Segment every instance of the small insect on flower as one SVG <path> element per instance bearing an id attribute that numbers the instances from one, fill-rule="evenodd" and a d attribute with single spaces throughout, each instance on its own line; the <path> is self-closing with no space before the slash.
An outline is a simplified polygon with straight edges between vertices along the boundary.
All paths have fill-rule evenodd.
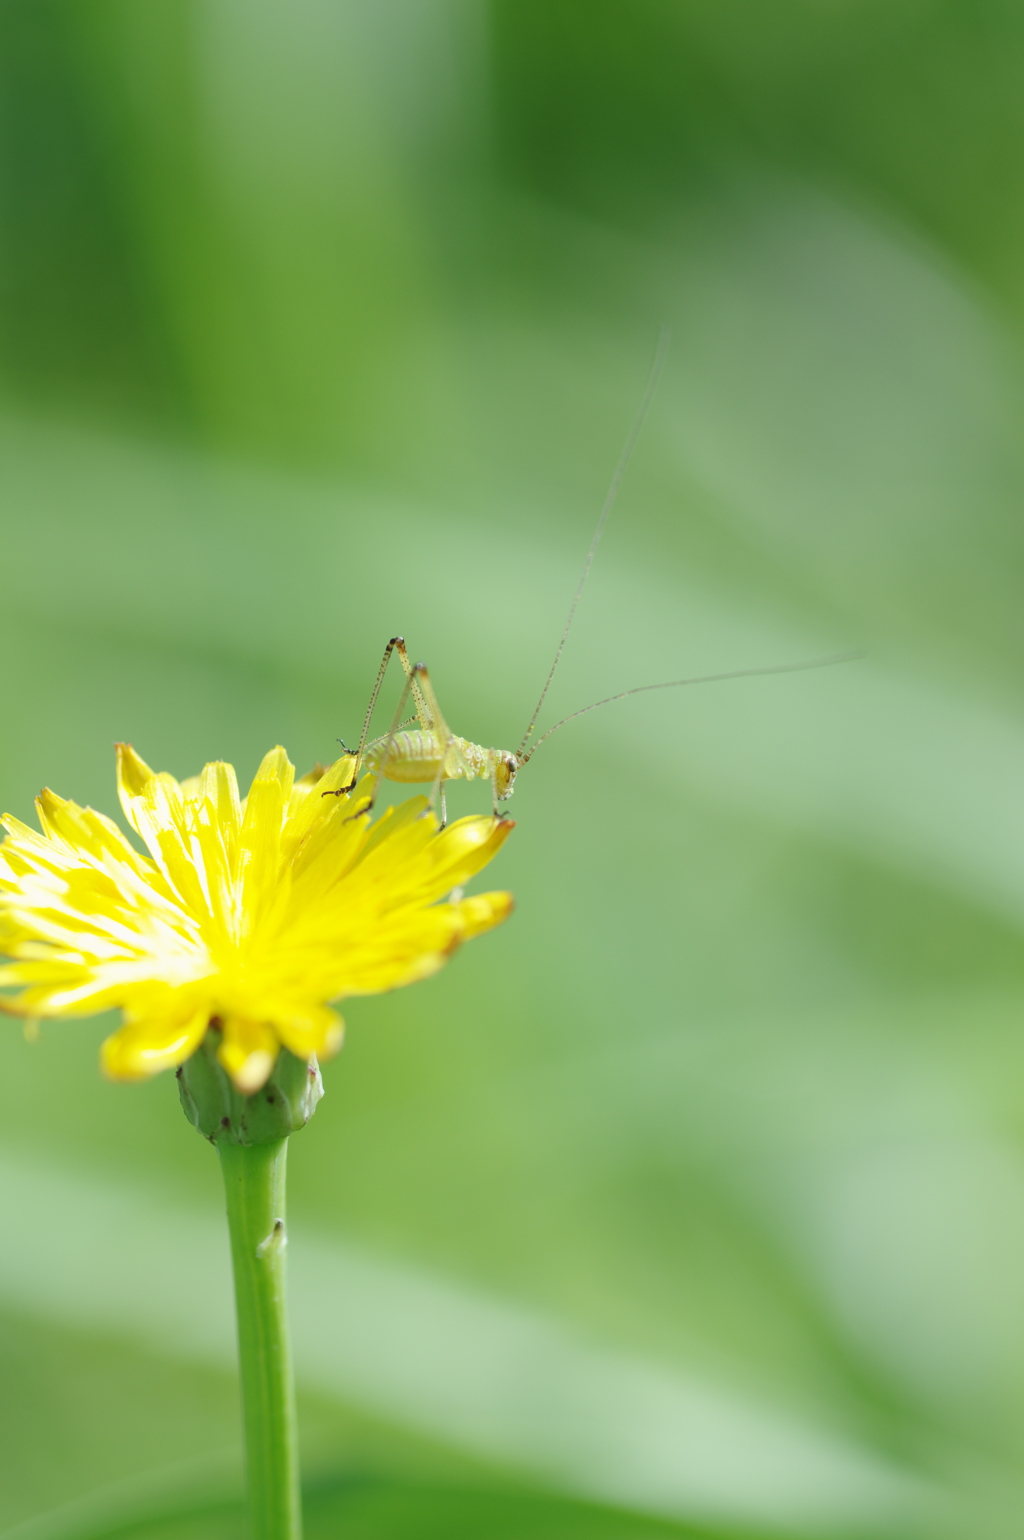
<path id="1" fill-rule="evenodd" d="M 569 722 L 593 710 L 640 693 L 739 678 L 802 671 L 851 660 L 860 654 L 851 652 L 779 665 L 761 666 L 638 686 L 613 694 L 571 713 L 549 728 L 530 746 L 534 731 L 563 652 L 598 545 L 656 389 L 667 350 L 669 333 L 662 329 L 644 395 L 608 489 L 560 639 L 540 696 L 517 750 L 486 747 L 453 733 L 444 719 L 425 663 L 411 663 L 403 637 L 395 636 L 387 643 L 366 712 L 349 782 L 324 792 L 324 796 L 343 797 L 352 791 L 362 770 L 373 776 L 373 792 L 363 811 L 373 807 L 381 779 L 404 784 L 432 783 L 431 804 L 439 799 L 442 828 L 446 821 L 445 784 L 452 779 L 487 779 L 491 783 L 493 815 L 499 817 L 499 804 L 513 794 L 516 776 L 545 741 Z M 369 741 L 369 728 L 391 657 L 397 652 L 406 680 L 389 733 Z M 416 718 L 402 719 L 411 695 Z"/>
<path id="2" fill-rule="evenodd" d="M 474 815 L 440 830 L 423 795 L 390 809 L 376 822 L 352 814 L 369 806 L 372 788 L 369 776 L 341 803 L 322 796 L 349 782 L 354 761 L 350 755 L 297 781 L 283 748 L 266 755 L 244 800 L 231 764 L 209 763 L 198 777 L 181 782 L 153 771 L 126 745 L 118 747 L 118 785 L 124 815 L 149 852 L 141 855 L 110 818 L 44 791 L 37 800 L 41 834 L 8 816 L 0 852 L 0 952 L 12 960 L 0 972 L 1 1009 L 29 1018 L 84 1015 L 119 1007 L 124 1023 L 103 1043 L 102 1066 L 112 1079 L 140 1079 L 189 1059 L 214 1021 L 221 1027 L 219 1058 L 239 1091 L 250 1096 L 266 1083 L 282 1046 L 301 1060 L 338 1051 L 344 1027 L 330 1003 L 349 995 L 374 994 L 425 978 L 441 967 L 460 943 L 501 923 L 511 911 L 511 895 L 501 891 L 461 897 L 457 891 L 495 856 L 514 825 L 510 821 Z"/>

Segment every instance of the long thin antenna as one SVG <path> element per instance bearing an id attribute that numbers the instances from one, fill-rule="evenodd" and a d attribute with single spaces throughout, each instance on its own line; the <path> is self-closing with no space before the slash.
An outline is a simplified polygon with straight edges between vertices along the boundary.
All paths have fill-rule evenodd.
<path id="1" fill-rule="evenodd" d="M 616 500 L 619 488 L 654 396 L 666 356 L 671 333 L 666 324 L 661 329 L 643 397 L 610 483 L 557 649 L 541 694 L 519 747 L 517 755 L 521 758 L 534 729 L 562 655 L 567 639 L 605 525 Z"/>
<path id="2" fill-rule="evenodd" d="M 630 688 L 580 709 L 563 718 L 540 737 L 528 754 L 520 757 L 520 763 L 525 765 L 546 739 L 569 722 L 591 711 L 633 695 L 648 691 L 757 676 L 791 673 L 832 666 L 859 659 L 864 655 L 857 650 L 820 658 L 779 665 L 749 668 Z"/>

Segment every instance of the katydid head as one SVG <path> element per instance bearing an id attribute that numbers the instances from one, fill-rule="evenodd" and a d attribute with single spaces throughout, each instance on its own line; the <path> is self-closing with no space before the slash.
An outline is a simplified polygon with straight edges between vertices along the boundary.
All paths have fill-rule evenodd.
<path id="1" fill-rule="evenodd" d="M 513 794 L 515 777 L 521 763 L 520 756 L 514 753 L 499 752 L 496 758 L 494 774 L 496 795 L 499 801 L 507 800 Z"/>

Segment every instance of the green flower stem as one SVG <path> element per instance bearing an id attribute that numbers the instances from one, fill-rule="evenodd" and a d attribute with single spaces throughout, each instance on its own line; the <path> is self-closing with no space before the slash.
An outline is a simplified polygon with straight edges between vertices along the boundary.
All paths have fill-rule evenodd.
<path id="1" fill-rule="evenodd" d="M 286 1312 L 285 1269 L 285 1182 L 287 1137 L 264 1144 L 243 1145 L 223 1140 L 218 1145 L 225 1186 L 235 1287 L 241 1383 L 252 1540 L 301 1540 L 301 1526 L 298 1447 L 292 1364 Z"/>

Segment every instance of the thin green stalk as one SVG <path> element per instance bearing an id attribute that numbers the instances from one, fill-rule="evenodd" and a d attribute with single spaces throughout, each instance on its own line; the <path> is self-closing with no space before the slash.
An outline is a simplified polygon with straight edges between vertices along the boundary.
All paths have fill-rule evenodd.
<path id="1" fill-rule="evenodd" d="M 235 1287 L 241 1385 L 252 1540 L 301 1540 L 298 1446 L 293 1377 L 286 1311 L 285 1268 L 285 1182 L 287 1138 L 250 1146 L 221 1141 L 218 1145 L 225 1185 Z"/>

